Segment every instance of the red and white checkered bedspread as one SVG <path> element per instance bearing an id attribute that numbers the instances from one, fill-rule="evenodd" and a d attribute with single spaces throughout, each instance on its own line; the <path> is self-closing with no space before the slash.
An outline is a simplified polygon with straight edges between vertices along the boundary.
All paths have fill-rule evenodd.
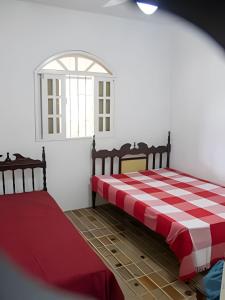
<path id="1" fill-rule="evenodd" d="M 119 174 L 108 176 L 104 175 L 92 177 L 92 190 L 97 192 L 111 203 L 119 207 L 154 231 L 163 235 L 172 250 L 178 258 L 180 262 L 180 278 L 184 280 L 192 278 L 196 273 L 208 268 L 219 259 L 224 257 L 225 249 L 225 189 L 217 185 L 211 183 L 171 169 L 161 169 L 157 170 Z"/>

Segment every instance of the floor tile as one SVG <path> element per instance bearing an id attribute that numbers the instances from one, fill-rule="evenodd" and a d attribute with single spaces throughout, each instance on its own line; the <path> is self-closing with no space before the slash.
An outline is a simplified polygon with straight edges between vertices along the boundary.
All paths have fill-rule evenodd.
<path id="1" fill-rule="evenodd" d="M 98 239 L 102 242 L 100 243 L 103 243 L 104 245 L 108 245 L 113 243 L 106 237 L 104 236 Z"/>
<path id="2" fill-rule="evenodd" d="M 89 241 L 94 247 L 99 248 L 97 247 L 102 247 L 103 245 L 98 239 L 94 238 L 93 239 L 89 239 Z"/>
<path id="3" fill-rule="evenodd" d="M 155 283 L 160 287 L 162 287 L 168 284 L 166 280 L 157 273 L 155 272 L 148 275 L 148 277 Z"/>
<path id="4" fill-rule="evenodd" d="M 155 271 L 154 270 L 153 268 L 152 268 L 147 264 L 143 261 L 139 261 L 139 262 L 135 264 L 144 272 L 142 273 L 149 274 Z"/>
<path id="5" fill-rule="evenodd" d="M 128 283 L 131 288 L 135 293 L 137 295 L 142 295 L 147 293 L 148 291 L 146 289 L 138 280 L 135 279 L 133 280 L 128 281 Z"/>
<path id="6" fill-rule="evenodd" d="M 177 281 L 174 282 L 171 286 L 172 286 L 182 294 L 182 295 L 187 296 L 193 296 L 194 292 L 192 291 L 188 285 L 183 282 L 177 280 Z"/>
<path id="7" fill-rule="evenodd" d="M 163 288 L 163 290 L 174 300 L 180 300 L 184 299 L 184 296 L 175 289 L 172 285 L 169 285 Z"/>
<path id="8" fill-rule="evenodd" d="M 156 298 L 152 295 L 148 293 L 148 294 L 143 295 L 141 298 L 143 300 L 156 300 Z"/>
<path id="9" fill-rule="evenodd" d="M 139 280 L 148 290 L 152 291 L 158 289 L 158 287 L 151 279 L 146 276 L 143 276 L 139 278 Z"/>
<path id="10" fill-rule="evenodd" d="M 177 280 L 179 269 L 178 261 L 168 247 L 162 237 L 148 229 L 143 225 L 112 205 L 107 205 L 98 206 L 94 209 L 90 208 L 71 211 L 66 212 L 66 216 L 71 221 L 75 228 L 82 232 L 83 237 L 89 242 L 99 256 L 111 270 L 115 275 L 125 295 L 125 300 L 196 300 L 195 287 L 199 285 L 203 274 L 197 275 L 188 285 Z"/>
<path id="11" fill-rule="evenodd" d="M 113 255 L 109 255 L 104 258 L 115 268 L 121 267 L 122 265 Z"/>
<path id="12" fill-rule="evenodd" d="M 128 280 L 133 279 L 133 275 L 124 267 L 119 267 L 121 268 L 117 268 L 117 272 L 126 280 Z"/>
<path id="13" fill-rule="evenodd" d="M 152 291 L 152 292 L 155 297 L 155 299 L 160 300 L 171 300 L 171 299 L 165 292 L 160 289 L 156 289 Z"/>
<path id="14" fill-rule="evenodd" d="M 140 269 L 134 264 L 129 264 L 131 265 L 127 265 L 126 267 L 135 277 L 139 277 L 144 275 L 144 273 L 140 270 L 142 269 Z"/>

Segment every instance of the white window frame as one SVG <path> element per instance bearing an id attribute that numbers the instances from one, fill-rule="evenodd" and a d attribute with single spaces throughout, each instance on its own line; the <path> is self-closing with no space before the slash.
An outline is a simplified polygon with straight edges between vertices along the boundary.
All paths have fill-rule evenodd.
<path id="1" fill-rule="evenodd" d="M 46 115 L 43 111 L 44 108 L 46 111 L 46 106 L 44 107 L 41 92 L 42 90 L 41 84 L 41 80 L 42 76 L 54 76 L 58 77 L 67 75 L 84 76 L 93 76 L 94 78 L 94 134 L 99 137 L 109 137 L 113 136 L 114 132 L 114 113 L 115 91 L 115 78 L 116 78 L 110 70 L 102 60 L 95 56 L 87 52 L 81 51 L 71 51 L 57 54 L 53 56 L 46 60 L 37 67 L 34 73 L 35 100 L 35 137 L 36 141 L 68 140 L 71 139 L 82 139 L 91 138 L 88 136 L 82 137 L 78 137 L 66 138 L 66 128 L 64 127 L 63 133 L 55 135 L 46 134 L 46 124 L 43 119 L 44 117 L 46 121 Z M 75 72 L 73 71 L 45 70 L 43 67 L 52 61 L 53 61 L 64 56 L 72 56 L 75 55 L 84 57 L 92 60 L 105 68 L 109 73 L 101 73 L 78 71 Z M 111 99 L 110 116 L 110 131 L 100 132 L 99 133 L 98 128 L 96 125 L 97 101 L 96 94 L 97 96 L 96 84 L 95 86 L 96 79 L 99 79 L 111 81 L 111 91 L 112 95 Z"/>
<path id="2" fill-rule="evenodd" d="M 115 85 L 115 81 L 113 77 L 97 76 L 95 76 L 94 81 L 94 87 L 95 85 L 94 91 L 95 95 L 94 96 L 94 102 L 95 100 L 94 109 L 95 109 L 94 114 L 94 131 L 96 136 L 99 137 L 111 137 L 114 130 L 114 117 L 113 119 L 114 113 Z M 100 97 L 99 94 L 98 87 L 99 81 L 108 82 L 110 82 L 110 97 L 106 97 L 106 90 L 104 87 L 103 92 L 103 97 Z M 110 131 L 106 131 L 105 128 L 105 119 L 107 116 L 110 117 Z M 103 98 L 103 114 L 99 114 L 99 98 Z M 110 98 L 110 114 L 106 114 L 106 99 Z M 99 117 L 103 117 L 103 131 L 98 131 L 99 125 Z"/>
<path id="3" fill-rule="evenodd" d="M 41 74 L 41 82 L 42 87 L 41 90 L 42 94 L 41 99 L 43 99 L 47 100 L 47 101 L 42 101 L 42 124 L 43 126 L 42 131 L 42 135 L 44 140 L 54 140 L 57 138 L 58 140 L 63 139 L 64 139 L 66 135 L 66 113 L 65 109 L 66 107 L 64 103 L 66 103 L 65 92 L 65 76 L 53 74 L 49 74 L 45 73 L 46 74 Z M 52 116 L 54 121 L 53 128 L 57 127 L 56 126 L 55 121 L 57 115 L 56 114 L 56 98 L 61 98 L 61 130 L 62 128 L 61 133 L 59 133 L 49 134 L 47 130 L 48 126 L 48 118 L 49 116 L 48 111 L 48 98 L 52 98 L 53 100 L 53 112 Z M 53 93 L 52 97 L 48 97 L 47 87 L 47 83 L 48 79 L 53 79 L 54 81 L 57 79 L 61 80 L 62 84 L 61 88 L 62 90 L 61 96 L 56 97 L 55 92 L 55 84 L 53 83 Z"/>

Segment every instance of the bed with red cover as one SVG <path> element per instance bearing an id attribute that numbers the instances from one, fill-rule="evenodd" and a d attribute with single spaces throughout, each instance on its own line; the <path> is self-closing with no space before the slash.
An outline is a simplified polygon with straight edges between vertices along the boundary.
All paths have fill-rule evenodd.
<path id="1" fill-rule="evenodd" d="M 213 264 L 220 259 L 224 257 L 225 249 L 225 188 L 180 172 L 169 168 L 160 168 L 158 169 L 148 170 L 123 174 L 100 175 L 92 177 L 92 186 L 93 196 L 96 192 L 102 197 L 122 209 L 145 225 L 149 228 L 163 236 L 171 249 L 180 261 L 180 279 L 185 280 L 191 279 L 195 274 L 209 268 Z M 98 157 L 100 153 L 94 152 L 94 156 Z M 119 157 L 121 163 L 123 155 Z"/>
<path id="2" fill-rule="evenodd" d="M 91 296 L 95 299 L 107 300 L 124 299 L 123 295 L 117 282 L 114 276 L 85 241 L 64 214 L 55 201 L 46 191 L 34 191 L 30 192 L 6 195 L 6 194 L 0 196 L 0 250 L 4 253 L 17 265 L 29 274 L 44 281 L 44 282 L 73 293 L 78 293 Z M 13 163 L 9 161 L 6 166 L 6 162 L 0 162 L 0 171 L 7 167 L 12 169 Z M 14 162 L 17 168 L 25 166 L 25 161 Z M 30 160 L 30 166 L 37 167 L 37 165 L 32 165 Z"/>

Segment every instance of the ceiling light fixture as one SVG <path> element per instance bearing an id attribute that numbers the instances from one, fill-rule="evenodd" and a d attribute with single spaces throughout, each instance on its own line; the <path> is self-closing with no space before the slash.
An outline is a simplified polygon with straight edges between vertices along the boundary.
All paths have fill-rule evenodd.
<path id="1" fill-rule="evenodd" d="M 147 3 L 139 2 L 141 1 L 136 1 L 137 4 L 141 11 L 146 14 L 149 15 L 153 14 L 158 8 L 158 6 Z"/>

